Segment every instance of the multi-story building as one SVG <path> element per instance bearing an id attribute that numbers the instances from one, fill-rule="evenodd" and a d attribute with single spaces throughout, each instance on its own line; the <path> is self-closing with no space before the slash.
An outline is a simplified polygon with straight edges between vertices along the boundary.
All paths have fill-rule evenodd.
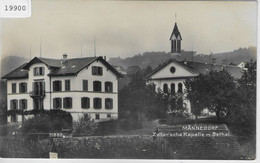
<path id="1" fill-rule="evenodd" d="M 84 114 L 87 114 L 90 118 L 98 121 L 101 120 L 118 119 L 118 79 L 123 76 L 115 70 L 112 66 L 101 57 L 77 58 L 67 59 L 67 55 L 63 54 L 63 59 L 34 58 L 29 62 L 24 64 L 1 78 L 7 80 L 7 110 L 25 109 L 29 110 L 36 109 L 61 109 L 70 112 L 75 122 Z M 17 122 L 22 121 L 22 116 L 18 115 L 12 115 L 8 117 L 8 122 Z"/>

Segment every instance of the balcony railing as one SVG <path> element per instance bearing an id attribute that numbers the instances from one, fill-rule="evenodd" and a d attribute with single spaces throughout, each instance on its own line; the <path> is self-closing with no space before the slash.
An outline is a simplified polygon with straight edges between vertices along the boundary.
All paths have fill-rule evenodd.
<path id="1" fill-rule="evenodd" d="M 45 91 L 43 90 L 36 90 L 38 91 L 34 90 L 36 91 L 31 91 L 30 94 L 31 97 L 44 97 L 45 95 Z"/>

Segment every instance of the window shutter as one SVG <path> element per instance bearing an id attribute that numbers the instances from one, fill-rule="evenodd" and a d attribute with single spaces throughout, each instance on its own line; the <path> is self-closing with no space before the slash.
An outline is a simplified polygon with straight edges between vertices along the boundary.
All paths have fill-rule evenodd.
<path id="1" fill-rule="evenodd" d="M 95 75 L 95 67 L 92 67 L 92 75 Z"/>
<path id="2" fill-rule="evenodd" d="M 69 108 L 72 108 L 72 98 L 69 98 Z"/>
<path id="3" fill-rule="evenodd" d="M 24 109 L 27 109 L 27 100 L 24 100 L 25 105 Z"/>
<path id="4" fill-rule="evenodd" d="M 33 71 L 34 77 L 36 74 L 36 68 L 34 68 Z"/>
<path id="5" fill-rule="evenodd" d="M 98 67 L 99 71 L 99 75 L 103 75 L 103 68 L 102 67 Z"/>
<path id="6" fill-rule="evenodd" d="M 81 101 L 81 108 L 85 108 L 84 105 L 84 98 L 82 96 Z"/>
<path id="7" fill-rule="evenodd" d="M 53 98 L 53 108 L 57 108 L 56 103 L 56 98 Z"/>
<path id="8" fill-rule="evenodd" d="M 87 108 L 90 108 L 90 98 L 86 98 L 86 104 Z"/>
<path id="9" fill-rule="evenodd" d="M 42 75 L 46 74 L 45 73 L 45 67 L 42 67 Z"/>
<path id="10" fill-rule="evenodd" d="M 59 91 L 63 90 L 62 89 L 62 82 L 61 81 L 57 82 L 59 83 Z"/>
<path id="11" fill-rule="evenodd" d="M 27 83 L 24 84 L 25 92 L 26 94 L 27 91 Z"/>
<path id="12" fill-rule="evenodd" d="M 22 104 L 22 100 L 19 100 L 19 108 L 18 109 L 22 110 L 23 109 Z"/>
<path id="13" fill-rule="evenodd" d="M 66 101 L 67 101 L 66 98 L 63 98 L 63 108 L 67 108 Z"/>

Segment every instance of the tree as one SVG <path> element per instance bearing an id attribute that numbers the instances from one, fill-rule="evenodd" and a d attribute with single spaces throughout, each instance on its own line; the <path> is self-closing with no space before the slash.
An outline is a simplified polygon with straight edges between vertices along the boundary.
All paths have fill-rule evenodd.
<path id="1" fill-rule="evenodd" d="M 34 116 L 24 121 L 21 129 L 22 133 L 26 134 L 27 133 L 40 133 L 59 132 L 63 130 L 61 129 L 67 129 L 72 127 L 72 117 L 70 113 L 62 110 L 56 109 L 52 109 L 54 110 L 34 110 L 23 112 L 22 111 L 22 115 L 30 115 L 34 114 Z"/>
<path id="2" fill-rule="evenodd" d="M 201 74 L 196 78 L 186 80 L 185 84 L 187 93 L 187 98 L 190 99 L 191 104 L 193 107 L 193 113 L 197 116 L 198 116 L 203 108 L 208 108 L 216 112 L 217 119 L 220 120 L 222 116 L 222 115 L 226 116 L 235 101 L 236 92 L 235 89 L 235 85 L 236 87 L 233 77 L 225 70 L 221 70 L 223 71 L 211 71 L 207 74 Z"/>
<path id="3" fill-rule="evenodd" d="M 161 96 L 156 93 L 155 90 L 154 85 L 147 84 L 145 78 L 143 74 L 139 72 L 134 75 L 133 76 L 132 81 L 126 86 L 119 91 L 119 118 L 122 119 L 126 119 L 128 124 L 127 127 L 135 127 L 139 126 L 140 127 L 144 118 L 153 119 L 161 118 L 165 116 L 167 107 L 165 107 L 164 103 L 162 100 Z"/>
<path id="4" fill-rule="evenodd" d="M 85 115 L 81 117 L 78 121 L 73 123 L 73 135 L 79 136 L 83 136 L 92 135 L 96 132 L 98 128 L 98 124 L 93 121 L 95 120 L 90 120 L 90 118 L 86 115 Z"/>
<path id="5" fill-rule="evenodd" d="M 242 77 L 238 81 L 236 101 L 234 108 L 232 112 L 231 119 L 234 122 L 239 125 L 241 125 L 241 128 L 247 132 L 255 132 L 256 126 L 256 62 L 251 60 L 248 64 L 247 62 L 246 65 L 247 70 L 244 70 Z"/>

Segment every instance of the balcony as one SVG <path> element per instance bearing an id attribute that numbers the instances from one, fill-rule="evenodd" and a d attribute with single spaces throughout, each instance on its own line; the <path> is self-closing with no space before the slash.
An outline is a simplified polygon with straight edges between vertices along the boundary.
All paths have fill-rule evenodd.
<path id="1" fill-rule="evenodd" d="M 43 90 L 33 90 L 35 91 L 31 91 L 30 94 L 30 95 L 33 99 L 34 97 L 43 98 L 45 97 L 45 91 Z"/>

